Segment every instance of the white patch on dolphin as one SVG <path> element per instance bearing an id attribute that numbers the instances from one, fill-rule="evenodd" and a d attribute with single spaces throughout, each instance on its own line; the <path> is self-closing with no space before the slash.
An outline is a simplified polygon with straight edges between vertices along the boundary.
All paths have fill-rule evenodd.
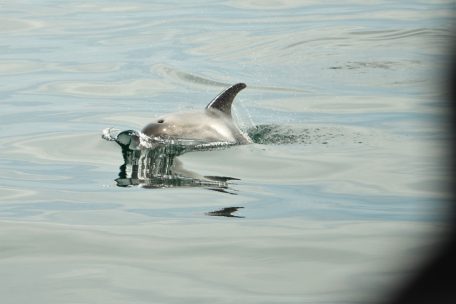
<path id="1" fill-rule="evenodd" d="M 206 142 L 226 142 L 234 144 L 247 144 L 252 142 L 250 138 L 237 127 L 232 118 L 231 111 L 232 104 L 236 95 L 247 86 L 243 83 L 238 83 L 223 91 L 208 104 L 203 111 L 172 113 L 157 118 L 143 128 L 141 132 L 146 135 L 153 138 L 172 139 L 185 139 L 196 140 Z"/>

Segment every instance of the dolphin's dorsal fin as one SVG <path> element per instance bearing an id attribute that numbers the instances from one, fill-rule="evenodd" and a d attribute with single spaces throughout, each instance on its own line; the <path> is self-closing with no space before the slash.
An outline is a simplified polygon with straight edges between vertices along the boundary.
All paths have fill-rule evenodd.
<path id="1" fill-rule="evenodd" d="M 237 83 L 222 92 L 211 101 L 206 107 L 206 109 L 216 109 L 224 113 L 228 116 L 231 117 L 231 108 L 233 101 L 235 97 L 242 89 L 246 88 L 246 84 L 242 83 Z"/>

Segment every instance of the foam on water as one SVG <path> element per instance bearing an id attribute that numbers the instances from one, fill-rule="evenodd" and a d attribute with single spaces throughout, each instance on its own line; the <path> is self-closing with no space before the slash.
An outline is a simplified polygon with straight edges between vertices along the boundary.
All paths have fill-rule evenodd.
<path id="1" fill-rule="evenodd" d="M 207 151 L 207 150 L 223 148 L 230 146 L 236 145 L 235 143 L 219 141 L 215 142 L 211 142 L 199 140 L 178 138 L 171 138 L 151 137 L 139 131 L 131 130 L 120 131 L 119 129 L 111 128 L 105 128 L 102 132 L 102 138 L 108 141 L 114 141 L 123 147 L 133 150 L 154 149 L 158 147 L 168 147 L 173 150 L 176 151 L 182 150 L 182 152 L 199 151 Z"/>

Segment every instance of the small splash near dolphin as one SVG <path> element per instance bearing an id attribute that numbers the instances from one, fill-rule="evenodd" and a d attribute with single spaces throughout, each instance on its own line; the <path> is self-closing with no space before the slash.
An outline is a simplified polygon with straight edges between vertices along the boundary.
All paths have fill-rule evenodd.
<path id="1" fill-rule="evenodd" d="M 247 134 L 255 144 L 276 145 L 301 144 L 309 145 L 332 144 L 342 145 L 353 144 L 366 144 L 369 140 L 369 134 L 363 129 L 338 126 L 324 126 L 302 125 L 289 125 L 265 124 L 251 127 L 247 129 Z"/>
<path id="2" fill-rule="evenodd" d="M 362 130 L 352 130 L 348 127 L 308 126 L 285 125 L 271 124 L 252 126 L 245 130 L 246 135 L 252 140 L 252 143 L 265 145 L 312 144 L 328 144 L 332 143 L 345 144 L 365 144 L 369 142 L 369 134 L 365 134 Z M 127 147 L 132 150 L 143 149 L 152 149 L 158 146 L 165 146 L 179 148 L 186 152 L 195 151 L 204 151 L 227 148 L 236 144 L 228 142 L 206 142 L 198 140 L 180 139 L 170 139 L 152 138 L 135 130 L 120 131 L 119 129 L 111 128 L 107 128 L 103 130 L 102 136 L 105 140 L 112 141 L 116 141 L 119 145 Z"/>
<path id="3" fill-rule="evenodd" d="M 131 150 L 143 150 L 154 149 L 160 147 L 166 147 L 177 151 L 182 149 L 182 153 L 193 151 L 205 151 L 213 149 L 223 148 L 234 145 L 236 143 L 221 141 L 213 142 L 191 139 L 172 138 L 168 139 L 159 137 L 149 136 L 137 130 L 126 130 L 122 131 L 115 128 L 105 128 L 102 132 L 102 138 L 108 141 L 115 141 L 123 148 Z"/>

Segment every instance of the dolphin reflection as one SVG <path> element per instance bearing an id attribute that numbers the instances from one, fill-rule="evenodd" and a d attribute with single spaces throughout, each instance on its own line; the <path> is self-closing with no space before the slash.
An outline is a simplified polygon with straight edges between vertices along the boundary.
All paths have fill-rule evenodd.
<path id="1" fill-rule="evenodd" d="M 232 180 L 240 180 L 236 178 L 223 176 L 203 176 L 197 173 L 184 169 L 181 161 L 176 157 L 186 152 L 194 151 L 196 145 L 168 144 L 161 144 L 149 149 L 131 149 L 132 145 L 139 141 L 138 133 L 134 131 L 128 130 L 118 134 L 115 140 L 122 148 L 122 154 L 124 162 L 120 167 L 120 171 L 116 182 L 118 187 L 139 186 L 146 188 L 165 188 L 188 187 L 201 187 L 216 191 L 232 194 L 236 194 L 235 190 L 230 187 L 228 182 Z"/>

